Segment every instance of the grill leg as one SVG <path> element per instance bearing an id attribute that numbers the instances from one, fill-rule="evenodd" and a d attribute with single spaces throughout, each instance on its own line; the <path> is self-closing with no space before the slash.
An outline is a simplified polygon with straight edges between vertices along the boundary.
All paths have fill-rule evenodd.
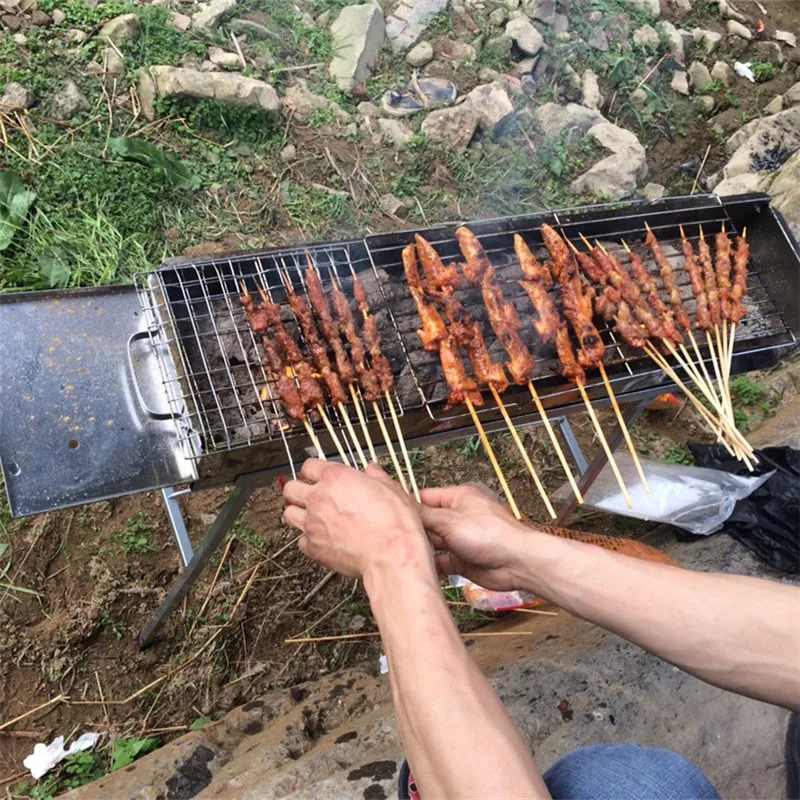
<path id="1" fill-rule="evenodd" d="M 260 485 L 256 473 L 242 476 L 236 480 L 234 491 L 224 505 L 192 557 L 181 574 L 173 583 L 164 601 L 148 623 L 139 638 L 139 649 L 145 649 L 150 646 L 166 620 L 186 594 L 205 567 L 211 556 L 232 526 L 255 488 Z"/>
<path id="2" fill-rule="evenodd" d="M 601 448 L 583 472 L 577 482 L 582 495 L 586 497 L 589 489 L 607 462 L 604 450 Z M 628 427 L 632 426 L 652 401 L 653 397 L 648 397 L 635 404 L 630 404 L 624 407 L 623 419 Z M 553 524 L 559 526 L 563 525 L 565 520 L 577 506 L 577 500 L 573 495 L 570 500 L 559 513 Z M 624 439 L 624 435 L 619 424 L 607 438 L 611 451 L 614 452 Z M 566 441 L 570 442 L 568 434 Z M 569 447 L 572 451 L 572 443 Z"/>
<path id="3" fill-rule="evenodd" d="M 175 492 L 172 487 L 168 487 L 161 490 L 163 500 L 175 537 L 181 557 L 184 569 L 189 564 L 194 554 L 193 547 L 187 531 L 181 510 L 177 502 L 176 498 L 187 492 Z"/>
<path id="4" fill-rule="evenodd" d="M 582 450 L 575 436 L 568 419 L 565 415 L 556 419 L 557 422 L 567 444 L 574 461 L 578 469 L 579 473 L 584 474 L 588 469 L 588 465 Z"/>

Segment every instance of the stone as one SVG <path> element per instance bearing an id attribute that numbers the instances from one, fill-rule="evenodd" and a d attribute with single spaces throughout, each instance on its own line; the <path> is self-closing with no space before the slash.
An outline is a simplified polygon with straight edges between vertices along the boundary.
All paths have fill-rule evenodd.
<path id="1" fill-rule="evenodd" d="M 717 0 L 717 2 L 720 14 L 725 18 L 736 20 L 742 23 L 746 22 L 746 18 L 740 13 L 731 7 L 727 0 Z"/>
<path id="2" fill-rule="evenodd" d="M 22 46 L 27 44 L 27 38 L 24 34 L 20 33 L 16 33 L 12 35 L 13 41 L 17 44 Z"/>
<path id="3" fill-rule="evenodd" d="M 69 44 L 80 44 L 88 38 L 88 34 L 84 31 L 79 29 L 69 29 L 64 37 L 64 41 Z"/>
<path id="4" fill-rule="evenodd" d="M 54 25 L 62 25 L 66 20 L 66 14 L 60 9 L 53 9 L 52 14 L 51 14 Z"/>
<path id="5" fill-rule="evenodd" d="M 724 179 L 728 179 L 749 172 L 775 171 L 790 154 L 800 148 L 800 106 L 794 106 L 776 114 L 751 121 L 738 132 L 729 138 L 725 148 L 732 154 L 722 171 Z"/>
<path id="6" fill-rule="evenodd" d="M 760 186 L 760 190 L 766 190 L 772 197 L 772 206 L 783 214 L 796 236 L 800 235 L 800 151 L 790 157 L 768 184 L 765 180 Z"/>
<path id="7" fill-rule="evenodd" d="M 785 92 L 784 97 L 787 104 L 791 105 L 795 105 L 800 104 L 800 82 L 797 82 Z"/>
<path id="8" fill-rule="evenodd" d="M 394 118 L 379 118 L 378 125 L 384 137 L 391 141 L 397 148 L 404 148 L 413 137 L 414 133 L 413 129 L 406 123 L 400 119 Z"/>
<path id="9" fill-rule="evenodd" d="M 217 72 L 204 73 L 196 70 L 169 66 L 155 66 L 140 69 L 138 73 L 138 87 L 144 115 L 149 121 L 155 119 L 155 111 L 154 102 L 157 97 L 185 97 L 199 99 L 213 99 L 230 106 L 259 108 L 268 113 L 275 114 L 281 109 L 281 101 L 273 86 L 268 83 L 233 73 Z"/>
<path id="10" fill-rule="evenodd" d="M 450 15 L 453 33 L 458 37 L 473 35 L 479 33 L 480 29 L 470 15 L 464 10 L 459 10 L 454 3 Z"/>
<path id="11" fill-rule="evenodd" d="M 124 61 L 115 48 L 111 47 L 103 48 L 101 55 L 102 61 L 102 70 L 106 77 L 105 81 L 105 85 L 109 88 L 113 87 L 114 81 L 120 77 L 124 71 Z"/>
<path id="12" fill-rule="evenodd" d="M 52 98 L 53 108 L 52 115 L 59 120 L 70 120 L 82 112 L 89 111 L 91 106 L 88 100 L 80 90 L 76 83 L 71 80 L 67 80 L 62 85 L 60 89 Z"/>
<path id="13" fill-rule="evenodd" d="M 0 17 L 0 24 L 7 29 L 13 32 L 21 29 L 23 25 L 23 19 L 15 15 L 7 14 Z"/>
<path id="14" fill-rule="evenodd" d="M 482 83 L 490 83 L 494 81 L 501 81 L 505 79 L 505 75 L 493 69 L 484 67 L 479 70 L 478 75 L 478 80 Z"/>
<path id="15" fill-rule="evenodd" d="M 403 52 L 415 44 L 433 18 L 447 8 L 448 0 L 400 0 L 386 20 L 386 37 L 396 52 Z"/>
<path id="16" fill-rule="evenodd" d="M 186 32 L 191 26 L 192 21 L 190 16 L 175 12 L 173 13 L 168 21 L 170 25 L 180 32 Z"/>
<path id="17" fill-rule="evenodd" d="M 199 63 L 198 69 L 202 72 L 218 72 L 221 68 L 213 62 L 208 59 L 204 59 Z"/>
<path id="18" fill-rule="evenodd" d="M 464 152 L 468 146 L 477 129 L 481 117 L 471 103 L 466 102 L 454 107 L 431 111 L 421 125 L 421 131 L 430 142 L 448 145 L 458 152 Z"/>
<path id="19" fill-rule="evenodd" d="M 192 16 L 192 27 L 199 30 L 214 30 L 218 27 L 224 16 L 235 10 L 237 4 L 236 0 L 210 0 L 210 2 L 201 3 L 197 11 Z"/>
<path id="20" fill-rule="evenodd" d="M 202 62 L 203 61 L 197 53 L 185 53 L 180 59 L 180 66 L 192 69 L 199 69 Z"/>
<path id="21" fill-rule="evenodd" d="M 596 10 L 589 13 L 588 18 L 589 22 L 593 24 L 600 23 L 603 19 L 603 12 L 599 10 Z"/>
<path id="22" fill-rule="evenodd" d="M 795 33 L 788 31 L 776 30 L 773 35 L 773 37 L 776 41 L 785 43 L 791 48 L 795 48 L 797 45 L 797 37 Z"/>
<path id="23" fill-rule="evenodd" d="M 677 16 L 682 17 L 690 13 L 692 9 L 691 0 L 667 0 L 672 10 Z"/>
<path id="24" fill-rule="evenodd" d="M 556 4 L 555 0 L 527 0 L 523 5 L 523 9 L 528 17 L 534 20 L 539 21 L 547 25 L 551 25 L 555 22 L 556 14 Z"/>
<path id="25" fill-rule="evenodd" d="M 406 216 L 409 210 L 407 205 L 393 194 L 388 193 L 381 196 L 378 201 L 378 206 L 381 211 L 388 216 L 401 218 Z"/>
<path id="26" fill-rule="evenodd" d="M 334 79 L 339 89 L 349 92 L 365 81 L 376 61 L 385 37 L 385 27 L 383 13 L 379 5 L 369 3 L 358 5 L 345 6 L 331 25 L 330 29 L 333 39 L 334 56 L 329 65 L 329 73 Z"/>
<path id="27" fill-rule="evenodd" d="M 499 61 L 505 61 L 510 59 L 513 46 L 513 39 L 505 33 L 499 36 L 491 38 L 484 44 L 483 52 L 485 57 L 490 57 Z"/>
<path id="28" fill-rule="evenodd" d="M 674 74 L 670 85 L 672 90 L 683 95 L 689 95 L 688 74 L 684 71 L 676 71 Z"/>
<path id="29" fill-rule="evenodd" d="M 598 197 L 617 200 L 630 195 L 647 175 L 646 151 L 633 133 L 608 122 L 603 122 L 592 127 L 586 134 L 603 147 L 611 151 L 611 155 L 601 160 L 583 175 L 571 182 L 571 190 L 577 193 L 591 194 Z"/>
<path id="30" fill-rule="evenodd" d="M 508 15 L 507 10 L 501 7 L 497 7 L 489 15 L 488 19 L 491 25 L 495 27 L 503 27 L 507 19 Z"/>
<path id="31" fill-rule="evenodd" d="M 642 188 L 642 193 L 645 198 L 649 200 L 656 200 L 662 198 L 666 191 L 663 185 L 655 183 L 648 183 Z"/>
<path id="32" fill-rule="evenodd" d="M 32 94 L 23 86 L 17 82 L 11 82 L 6 85 L 4 93 L 0 97 L 0 110 L 5 111 L 16 109 L 24 109 L 31 106 L 33 99 Z"/>
<path id="33" fill-rule="evenodd" d="M 341 121 L 349 120 L 350 115 L 335 102 L 324 96 L 315 94 L 308 89 L 306 80 L 298 78 L 286 91 L 283 100 L 283 104 L 286 110 L 292 113 L 293 117 L 297 122 L 306 123 L 312 118 L 317 111 L 330 108 L 337 119 Z"/>
<path id="34" fill-rule="evenodd" d="M 669 52 L 681 65 L 684 63 L 685 53 L 684 39 L 681 33 L 673 24 L 665 20 L 658 22 L 656 27 L 661 31 L 668 41 Z"/>
<path id="35" fill-rule="evenodd" d="M 460 63 L 471 62 L 475 60 L 477 55 L 474 47 L 464 42 L 448 37 L 442 37 L 434 44 L 434 51 L 437 58 L 443 61 L 453 63 Z"/>
<path id="36" fill-rule="evenodd" d="M 270 40 L 278 42 L 282 41 L 281 36 L 273 31 L 266 25 L 259 21 L 246 18 L 236 18 L 231 20 L 228 26 L 234 33 L 247 35 L 251 39 L 266 40 Z"/>
<path id="37" fill-rule="evenodd" d="M 280 158 L 283 163 L 289 164 L 296 160 L 297 154 L 297 149 L 295 145 L 290 143 L 283 147 L 280 153 Z"/>
<path id="38" fill-rule="evenodd" d="M 52 16 L 39 9 L 35 9 L 31 15 L 31 23 L 36 26 L 41 27 L 48 27 L 53 24 Z"/>
<path id="39" fill-rule="evenodd" d="M 629 100 L 633 107 L 640 111 L 644 111 L 647 107 L 649 98 L 648 93 L 641 87 L 635 89 L 631 94 Z"/>
<path id="40" fill-rule="evenodd" d="M 558 36 L 563 34 L 567 34 L 569 26 L 569 19 L 567 15 L 563 14 L 556 14 L 552 27 L 553 32 Z"/>
<path id="41" fill-rule="evenodd" d="M 556 138 L 567 130 L 567 141 L 573 143 L 580 140 L 593 126 L 606 121 L 599 111 L 572 103 L 562 106 L 553 102 L 540 105 L 533 113 L 533 118 L 544 135 L 549 138 Z"/>
<path id="42" fill-rule="evenodd" d="M 138 17 L 134 13 L 120 15 L 110 20 L 103 25 L 98 34 L 101 40 L 109 40 L 114 44 L 119 46 L 128 41 L 134 40 L 141 34 L 141 23 Z"/>
<path id="43" fill-rule="evenodd" d="M 709 114 L 713 112 L 715 105 L 714 97 L 707 95 L 697 95 L 693 100 L 695 107 L 702 113 Z"/>
<path id="44" fill-rule="evenodd" d="M 582 105 L 588 108 L 599 110 L 602 107 L 604 100 L 600 90 L 598 76 L 590 69 L 586 69 L 583 74 L 581 79 L 582 99 Z"/>
<path id="45" fill-rule="evenodd" d="M 654 49 L 658 48 L 660 42 L 660 38 L 656 29 L 649 25 L 644 25 L 634 31 L 632 38 L 635 45 Z"/>
<path id="46" fill-rule="evenodd" d="M 607 52 L 609 48 L 609 43 L 608 38 L 604 30 L 599 27 L 587 42 L 590 47 L 601 52 Z"/>
<path id="47" fill-rule="evenodd" d="M 758 191 L 764 176 L 758 173 L 746 173 L 729 179 L 725 179 L 716 184 L 714 188 L 714 193 L 720 196 L 726 196 L 749 193 Z"/>
<path id="48" fill-rule="evenodd" d="M 499 124 L 515 110 L 503 83 L 499 81 L 494 82 L 475 87 L 467 96 L 465 102 L 471 105 L 478 115 L 479 125 L 482 131 L 490 135 L 494 133 Z"/>
<path id="49" fill-rule="evenodd" d="M 692 31 L 694 43 L 700 46 L 707 55 L 713 54 L 718 47 L 722 39 L 722 34 L 713 31 L 697 28 Z"/>
<path id="50" fill-rule="evenodd" d="M 513 69 L 513 75 L 520 77 L 531 74 L 534 70 L 539 57 L 537 56 L 523 59 L 515 63 Z M 488 82 L 499 79 L 496 77 L 492 77 Z"/>
<path id="51" fill-rule="evenodd" d="M 582 80 L 575 70 L 569 63 L 564 63 L 563 75 L 560 81 L 559 85 L 562 102 L 580 103 L 582 98 Z"/>
<path id="52" fill-rule="evenodd" d="M 785 103 L 785 95 L 777 95 L 762 109 L 762 113 L 766 115 L 772 115 L 780 112 L 784 109 Z"/>
<path id="53" fill-rule="evenodd" d="M 753 41 L 750 46 L 748 54 L 748 59 L 764 62 L 769 62 L 776 66 L 782 66 L 784 59 L 783 52 L 780 46 L 777 42 L 767 41 Z"/>
<path id="54" fill-rule="evenodd" d="M 433 60 L 434 54 L 433 46 L 430 42 L 424 41 L 417 44 L 409 50 L 405 57 L 405 61 L 412 67 L 419 68 L 424 66 Z"/>
<path id="55" fill-rule="evenodd" d="M 726 28 L 729 36 L 737 36 L 746 40 L 750 40 L 754 37 L 752 33 L 745 25 L 738 21 L 733 19 L 729 19 Z"/>
<path id="56" fill-rule="evenodd" d="M 707 67 L 701 62 L 694 61 L 688 69 L 688 75 L 691 88 L 696 92 L 704 90 L 712 81 L 711 75 Z"/>
<path id="57" fill-rule="evenodd" d="M 660 16 L 661 12 L 660 4 L 659 0 L 625 0 L 626 5 L 633 10 L 649 13 L 651 16 L 656 17 Z"/>
<path id="58" fill-rule="evenodd" d="M 226 51 L 220 47 L 210 46 L 208 52 L 208 58 L 215 65 L 224 69 L 241 69 L 242 65 L 237 54 Z"/>
<path id="59" fill-rule="evenodd" d="M 530 56 L 535 56 L 540 52 L 544 45 L 544 40 L 542 35 L 528 19 L 519 18 L 509 21 L 506 26 L 505 32 L 516 44 L 522 52 Z"/>
<path id="60" fill-rule="evenodd" d="M 381 107 L 370 101 L 362 101 L 357 105 L 356 110 L 357 114 L 366 118 L 375 119 L 381 115 Z"/>
<path id="61" fill-rule="evenodd" d="M 712 79 L 722 85 L 727 87 L 732 85 L 735 81 L 735 73 L 731 67 L 726 62 L 718 60 L 714 64 L 710 73 Z"/>

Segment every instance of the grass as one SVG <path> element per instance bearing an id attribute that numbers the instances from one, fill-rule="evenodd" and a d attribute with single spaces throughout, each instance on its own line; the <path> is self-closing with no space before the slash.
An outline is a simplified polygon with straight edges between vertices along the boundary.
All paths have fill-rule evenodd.
<path id="1" fill-rule="evenodd" d="M 672 444 L 665 452 L 662 458 L 665 462 L 678 465 L 694 465 L 694 460 L 690 454 L 679 444 Z"/>
<path id="2" fill-rule="evenodd" d="M 126 555 L 154 552 L 157 548 L 151 544 L 149 538 L 155 531 L 150 515 L 140 510 L 129 519 L 121 536 L 123 551 Z"/>
<path id="3" fill-rule="evenodd" d="M 756 79 L 756 81 L 760 83 L 768 81 L 774 78 L 778 73 L 778 71 L 774 64 L 770 62 L 764 62 L 756 60 L 752 60 L 750 63 L 750 67 Z"/>
<path id="4" fill-rule="evenodd" d="M 463 440 L 458 449 L 459 454 L 466 459 L 472 459 L 476 458 L 481 448 L 481 440 L 477 435 Z"/>

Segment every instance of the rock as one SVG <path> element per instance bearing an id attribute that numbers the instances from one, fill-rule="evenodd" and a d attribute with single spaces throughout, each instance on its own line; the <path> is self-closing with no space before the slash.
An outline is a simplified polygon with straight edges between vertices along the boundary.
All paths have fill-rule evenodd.
<path id="1" fill-rule="evenodd" d="M 671 10 L 678 16 L 682 17 L 690 13 L 692 9 L 691 0 L 668 0 Z"/>
<path id="2" fill-rule="evenodd" d="M 471 45 L 449 37 L 443 37 L 438 39 L 434 46 L 434 50 L 436 57 L 446 62 L 457 63 L 470 62 L 474 61 L 477 55 L 475 50 Z"/>
<path id="3" fill-rule="evenodd" d="M 252 107 L 259 108 L 268 113 L 277 113 L 281 107 L 281 101 L 273 86 L 263 81 L 257 80 L 233 73 L 213 72 L 205 73 L 195 70 L 169 66 L 155 66 L 140 69 L 138 73 L 139 80 L 138 87 L 144 115 L 149 120 L 155 119 L 155 111 L 154 102 L 157 97 L 186 97 L 200 99 L 213 99 L 225 104 L 237 107 Z"/>
<path id="4" fill-rule="evenodd" d="M 337 119 L 341 121 L 349 120 L 350 115 L 335 102 L 321 95 L 314 94 L 307 87 L 307 82 L 303 79 L 298 79 L 286 90 L 283 100 L 284 107 L 293 114 L 294 119 L 301 123 L 306 123 L 313 117 L 315 112 L 325 109 L 330 108 Z"/>
<path id="5" fill-rule="evenodd" d="M 53 24 L 57 25 L 61 25 L 65 22 L 66 18 L 66 14 L 60 9 L 53 9 L 51 17 L 52 15 Z"/>
<path id="6" fill-rule="evenodd" d="M 688 76 L 686 72 L 682 71 L 676 71 L 674 74 L 670 85 L 672 90 L 683 95 L 689 95 L 689 91 Z"/>
<path id="7" fill-rule="evenodd" d="M 775 171 L 788 156 L 800 147 L 800 106 L 795 106 L 770 116 L 754 120 L 746 125 L 728 140 L 726 148 L 732 155 L 722 171 L 724 179 L 728 179 L 749 172 Z"/>
<path id="8" fill-rule="evenodd" d="M 124 62 L 116 49 L 112 47 L 103 48 L 101 55 L 102 61 L 102 70 L 106 77 L 105 83 L 108 89 L 114 86 L 114 80 L 119 78 L 124 72 Z"/>
<path id="9" fill-rule="evenodd" d="M 484 57 L 490 57 L 494 60 L 505 61 L 510 59 L 513 45 L 513 38 L 503 33 L 502 35 L 489 39 L 485 44 L 483 49 Z"/>
<path id="10" fill-rule="evenodd" d="M 477 113 L 481 129 L 488 134 L 493 134 L 500 122 L 515 110 L 504 84 L 498 80 L 489 84 L 477 86 L 468 94 L 465 102 L 470 104 Z"/>
<path id="11" fill-rule="evenodd" d="M 654 200 L 662 198 L 665 193 L 665 188 L 663 185 L 655 183 L 647 183 L 643 188 L 642 193 L 645 198 L 649 200 Z"/>
<path id="12" fill-rule="evenodd" d="M 400 119 L 392 118 L 379 118 L 378 125 L 383 135 L 393 143 L 397 148 L 404 148 L 413 137 L 414 133 L 413 129 L 406 123 Z"/>
<path id="13" fill-rule="evenodd" d="M 203 60 L 195 53 L 185 53 L 180 60 L 180 66 L 191 69 L 199 69 Z"/>
<path id="14" fill-rule="evenodd" d="M 726 0 L 717 0 L 720 14 L 725 18 L 736 20 L 743 23 L 747 20 L 742 14 L 732 8 Z"/>
<path id="15" fill-rule="evenodd" d="M 458 37 L 473 35 L 479 33 L 480 29 L 470 15 L 464 10 L 459 10 L 454 3 L 450 15 L 453 33 Z"/>
<path id="16" fill-rule="evenodd" d="M 192 27 L 199 30 L 213 30 L 218 27 L 223 17 L 234 10 L 237 4 L 236 0 L 210 0 L 210 2 L 201 3 L 198 9 L 192 16 Z"/>
<path id="17" fill-rule="evenodd" d="M 134 13 L 120 15 L 110 20 L 103 25 L 98 34 L 101 40 L 109 40 L 114 44 L 119 46 L 128 41 L 134 40 L 140 35 L 141 29 L 141 24 L 139 19 Z"/>
<path id="18" fill-rule="evenodd" d="M 33 99 L 32 94 L 23 86 L 17 82 L 11 82 L 6 85 L 4 93 L 0 97 L 0 110 L 5 111 L 16 109 L 24 109 L 30 107 Z"/>
<path id="19" fill-rule="evenodd" d="M 528 19 L 519 18 L 509 21 L 506 26 L 505 32 L 516 44 L 522 52 L 530 56 L 534 56 L 538 54 L 544 45 L 544 40 L 541 34 Z"/>
<path id="20" fill-rule="evenodd" d="M 714 193 L 720 196 L 726 196 L 749 193 L 758 191 L 764 175 L 756 173 L 747 173 L 729 179 L 725 179 L 718 183 L 714 188 Z"/>
<path id="21" fill-rule="evenodd" d="M 520 77 L 531 74 L 534 70 L 539 57 L 537 56 L 523 59 L 515 63 L 513 69 L 513 74 Z M 501 76 L 490 77 L 489 82 L 499 79 Z"/>
<path id="22" fill-rule="evenodd" d="M 506 76 L 504 74 L 490 68 L 481 68 L 478 74 L 478 80 L 482 83 L 490 83 L 496 81 L 500 81 L 504 80 Z"/>
<path id="23" fill-rule="evenodd" d="M 714 97 L 707 95 L 699 95 L 694 98 L 694 106 L 702 113 L 709 114 L 713 112 L 715 104 Z"/>
<path id="24" fill-rule="evenodd" d="M 472 104 L 466 102 L 454 107 L 431 111 L 421 125 L 421 131 L 431 142 L 444 144 L 459 152 L 464 152 L 469 144 L 478 126 L 480 118 L 479 114 Z"/>
<path id="25" fill-rule="evenodd" d="M 649 13 L 651 16 L 656 17 L 660 16 L 661 12 L 660 4 L 659 0 L 625 0 L 626 5 L 634 10 Z"/>
<path id="26" fill-rule="evenodd" d="M 315 19 L 315 23 L 318 28 L 323 29 L 327 28 L 331 20 L 332 16 L 332 12 L 330 9 L 326 9 L 318 15 Z"/>
<path id="27" fill-rule="evenodd" d="M 660 45 L 660 39 L 657 30 L 649 25 L 644 25 L 634 31 L 632 39 L 635 45 L 655 49 Z"/>
<path id="28" fill-rule="evenodd" d="M 737 36 L 743 39 L 748 40 L 752 39 L 752 33 L 744 24 L 733 19 L 729 19 L 727 25 L 727 31 L 729 36 Z"/>
<path id="29" fill-rule="evenodd" d="M 688 70 L 688 75 L 691 88 L 696 92 L 702 91 L 712 82 L 711 75 L 707 67 L 701 62 L 694 61 L 690 66 Z"/>
<path id="30" fill-rule="evenodd" d="M 787 104 L 791 105 L 795 105 L 800 104 L 800 82 L 797 82 L 785 92 L 784 97 Z"/>
<path id="31" fill-rule="evenodd" d="M 788 159 L 771 181 L 767 185 L 767 181 L 762 182 L 760 189 L 768 191 L 772 198 L 772 206 L 783 214 L 796 236 L 800 235 L 800 151 Z"/>
<path id="32" fill-rule="evenodd" d="M 557 138 L 563 131 L 567 131 L 567 141 L 573 143 L 581 139 L 593 126 L 606 121 L 597 110 L 572 103 L 562 106 L 556 103 L 550 102 L 539 106 L 533 113 L 533 118 L 544 135 L 549 138 Z"/>
<path id="33" fill-rule="evenodd" d="M 604 16 L 602 11 L 596 10 L 589 13 L 588 17 L 588 21 L 593 24 L 600 23 L 603 19 Z"/>
<path id="34" fill-rule="evenodd" d="M 556 14 L 552 27 L 553 32 L 558 36 L 567 33 L 569 26 L 569 18 L 564 14 Z"/>
<path id="35" fill-rule="evenodd" d="M 52 16 L 39 9 L 35 9 L 31 15 L 31 23 L 36 26 L 41 27 L 48 27 L 53 24 Z"/>
<path id="36" fill-rule="evenodd" d="M 27 38 L 24 34 L 20 33 L 16 33 L 12 35 L 13 41 L 17 44 L 21 46 L 27 44 Z"/>
<path id="37" fill-rule="evenodd" d="M 405 57 L 406 62 L 412 67 L 419 68 L 424 66 L 433 60 L 434 54 L 433 46 L 427 40 L 419 43 L 409 50 Z"/>
<path id="38" fill-rule="evenodd" d="M 508 15 L 507 10 L 501 7 L 498 7 L 491 12 L 488 17 L 490 24 L 496 27 L 503 27 L 507 19 Z"/>
<path id="39" fill-rule="evenodd" d="M 649 97 L 647 92 L 642 88 L 636 88 L 631 94 L 629 100 L 633 107 L 640 111 L 644 111 L 647 106 Z"/>
<path id="40" fill-rule="evenodd" d="M 762 109 L 762 113 L 766 115 L 772 115 L 780 112 L 784 109 L 785 103 L 785 95 L 777 95 Z"/>
<path id="41" fill-rule="evenodd" d="M 215 65 L 225 69 L 241 69 L 242 65 L 237 54 L 226 51 L 219 47 L 211 46 L 208 52 L 208 58 Z"/>
<path id="42" fill-rule="evenodd" d="M 386 36 L 395 51 L 404 51 L 411 47 L 420 37 L 431 20 L 438 14 L 447 8 L 448 0 L 400 0 L 386 20 Z"/>
<path id="43" fill-rule="evenodd" d="M 582 96 L 582 82 L 581 78 L 569 63 L 564 63 L 564 70 L 562 78 L 559 84 L 560 92 L 563 96 L 560 100 L 575 103 L 580 103 Z"/>
<path id="44" fill-rule="evenodd" d="M 731 86 L 735 80 L 735 74 L 733 70 L 726 62 L 717 60 L 714 64 L 710 73 L 712 79 L 724 86 Z"/>
<path id="45" fill-rule="evenodd" d="M 297 150 L 295 145 L 290 143 L 283 147 L 280 153 L 280 158 L 283 163 L 289 164 L 296 160 L 297 154 Z"/>
<path id="46" fill-rule="evenodd" d="M 667 39 L 669 48 L 669 52 L 681 65 L 684 63 L 685 51 L 684 40 L 680 31 L 670 22 L 664 20 L 657 23 L 657 27 L 664 35 Z"/>
<path id="47" fill-rule="evenodd" d="M 577 193 L 586 193 L 609 199 L 620 199 L 632 193 L 640 182 L 647 176 L 646 151 L 633 133 L 608 122 L 603 122 L 592 127 L 586 134 L 613 153 L 596 164 L 587 172 L 571 183 L 571 190 Z"/>
<path id="48" fill-rule="evenodd" d="M 278 42 L 282 41 L 281 36 L 273 31 L 266 25 L 259 21 L 246 18 L 236 18 L 231 20 L 228 27 L 237 34 L 244 34 L 253 39 L 266 40 L 270 40 Z"/>
<path id="49" fill-rule="evenodd" d="M 556 15 L 556 4 L 555 0 L 527 0 L 523 5 L 523 9 L 528 17 L 548 25 L 552 25 L 555 21 Z"/>
<path id="50" fill-rule="evenodd" d="M 791 48 L 795 48 L 797 45 L 797 35 L 789 31 L 776 30 L 773 35 L 773 37 L 776 41 L 785 43 Z"/>
<path id="51" fill-rule="evenodd" d="M 603 97 L 600 91 L 598 76 L 590 69 L 586 69 L 583 74 L 581 79 L 582 97 L 582 105 L 588 108 L 599 110 L 603 104 Z"/>
<path id="52" fill-rule="evenodd" d="M 748 54 L 748 59 L 764 62 L 769 62 L 776 66 L 782 65 L 784 60 L 782 49 L 778 43 L 770 41 L 753 41 L 750 46 Z"/>
<path id="53" fill-rule="evenodd" d="M 88 38 L 88 34 L 82 30 L 78 29 L 69 29 L 64 37 L 64 41 L 69 44 L 80 44 Z"/>
<path id="54" fill-rule="evenodd" d="M 378 201 L 378 206 L 381 211 L 388 216 L 401 218 L 406 216 L 409 210 L 407 205 L 393 194 L 389 193 L 381 196 Z"/>
<path id="55" fill-rule="evenodd" d="M 601 52 L 607 52 L 609 48 L 609 43 L 608 38 L 604 30 L 599 28 L 595 32 L 587 42 L 590 47 Z"/>
<path id="56" fill-rule="evenodd" d="M 711 30 L 707 30 L 696 28 L 692 32 L 695 45 L 700 45 L 706 54 L 711 55 L 718 47 L 722 38 L 722 34 L 716 32 Z"/>
<path id="57" fill-rule="evenodd" d="M 333 49 L 335 54 L 329 65 L 329 73 L 334 79 L 341 90 L 350 92 L 366 79 L 377 58 L 385 38 L 385 28 L 383 14 L 379 6 L 371 3 L 345 6 L 331 25 L 330 29 L 333 39 Z"/>
<path id="58" fill-rule="evenodd" d="M 59 120 L 68 120 L 73 118 L 82 112 L 90 110 L 91 106 L 88 100 L 79 89 L 75 82 L 71 80 L 66 80 L 57 94 L 53 96 L 52 100 L 53 106 L 53 116 Z"/>
<path id="59" fill-rule="evenodd" d="M 356 112 L 361 116 L 372 119 L 378 118 L 381 114 L 381 107 L 370 101 L 361 101 L 356 108 Z"/>
<path id="60" fill-rule="evenodd" d="M 180 13 L 174 12 L 168 21 L 170 25 L 180 32 L 186 32 L 190 27 L 192 22 L 191 17 Z"/>
<path id="61" fill-rule="evenodd" d="M 0 17 L 0 24 L 7 29 L 13 32 L 21 29 L 23 25 L 23 19 L 15 15 L 7 14 Z"/>
<path id="62" fill-rule="evenodd" d="M 218 72 L 221 68 L 213 62 L 208 59 L 204 59 L 206 60 L 201 61 L 198 68 L 201 72 Z"/>

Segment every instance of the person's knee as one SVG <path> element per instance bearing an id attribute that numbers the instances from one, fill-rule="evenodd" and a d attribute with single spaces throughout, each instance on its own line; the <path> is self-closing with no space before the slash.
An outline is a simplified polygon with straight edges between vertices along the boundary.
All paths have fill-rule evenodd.
<path id="1" fill-rule="evenodd" d="M 663 749 L 645 748 L 635 744 L 620 745 L 602 745 L 582 748 L 562 758 L 545 773 L 544 779 L 553 798 L 573 798 L 581 800 L 641 800 L 645 798 L 658 798 L 666 800 L 716 800 L 719 795 L 700 769 L 679 754 Z"/>

